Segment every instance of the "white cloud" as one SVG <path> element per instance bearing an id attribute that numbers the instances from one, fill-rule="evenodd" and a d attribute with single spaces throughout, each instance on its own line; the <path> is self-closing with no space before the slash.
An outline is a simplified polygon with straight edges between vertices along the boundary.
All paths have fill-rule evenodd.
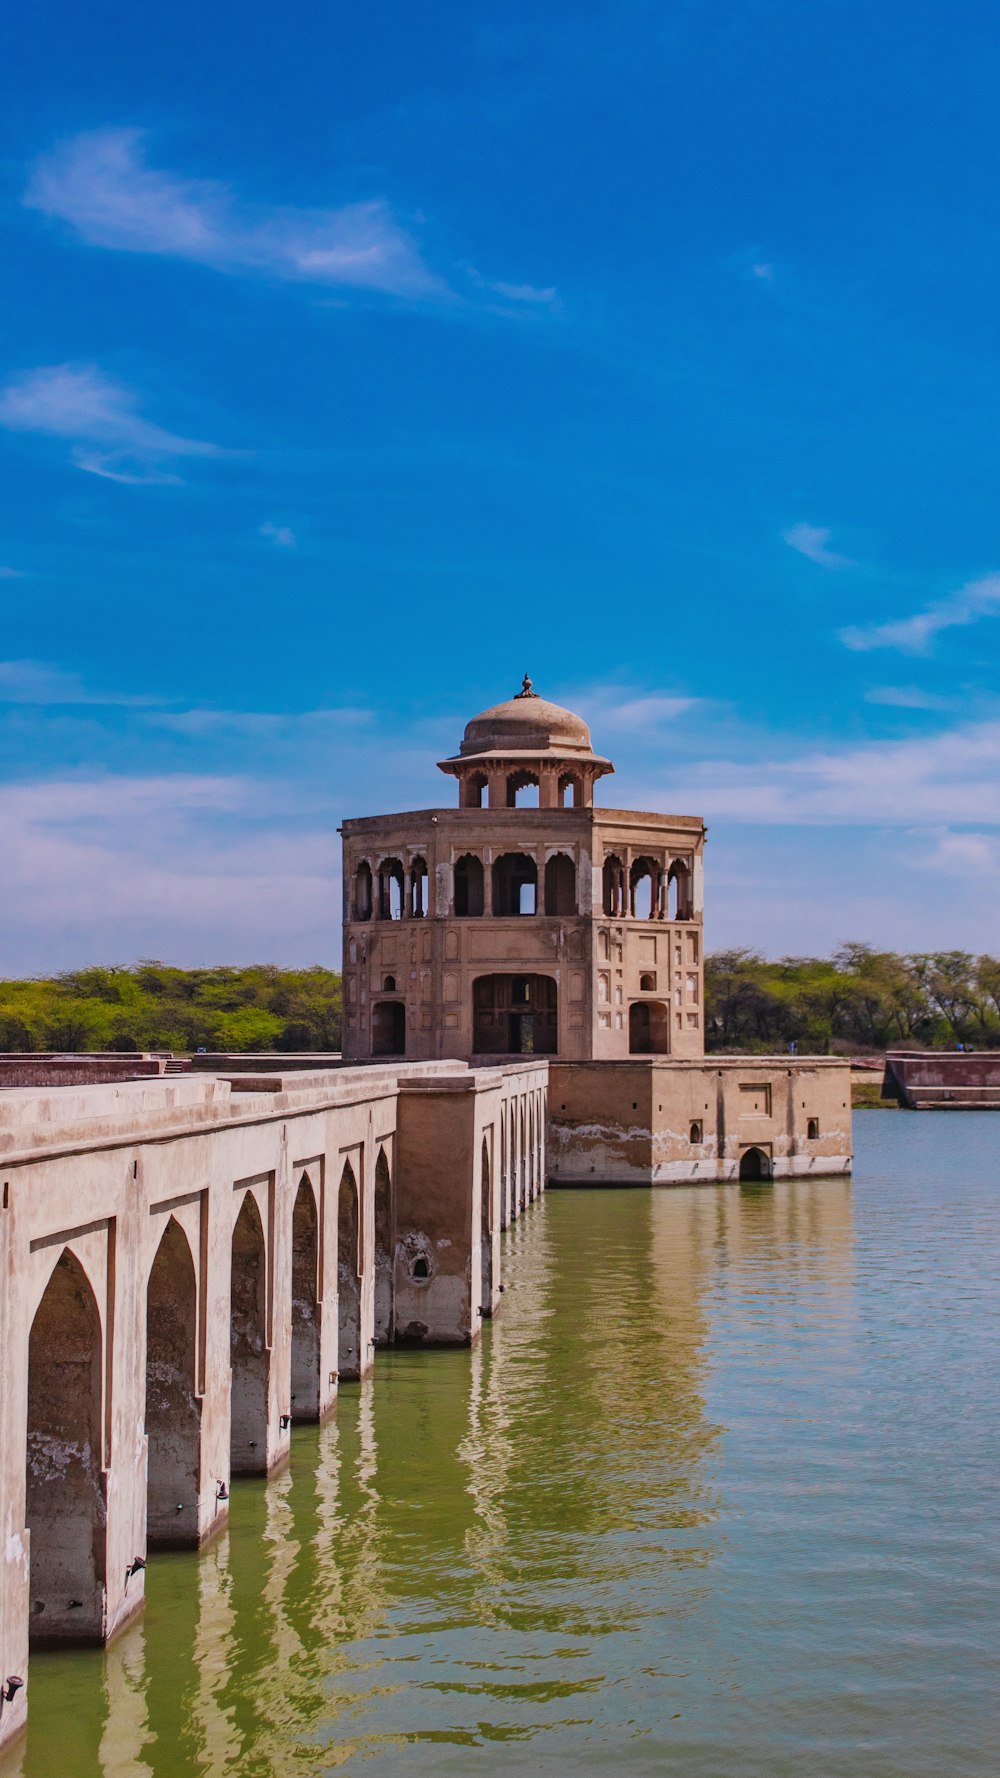
<path id="1" fill-rule="evenodd" d="M 965 875 L 988 878 L 995 882 L 1000 873 L 1000 836 L 991 833 L 960 831 L 943 828 L 928 835 L 922 833 L 918 836 L 923 843 L 915 861 L 921 868 L 951 872 L 959 871 Z M 929 837 L 933 848 L 928 851 L 926 842 Z"/>
<path id="2" fill-rule="evenodd" d="M 1000 615 L 1000 574 L 990 574 L 967 584 L 946 598 L 907 618 L 878 625 L 848 627 L 840 632 L 840 638 L 847 647 L 856 651 L 890 649 L 916 656 L 930 654 L 935 639 L 940 632 L 953 627 L 965 627 L 987 617 Z"/>
<path id="3" fill-rule="evenodd" d="M 56 705 L 145 706 L 157 701 L 148 697 L 97 693 L 89 690 L 77 676 L 49 663 L 27 660 L 0 661 L 0 704 Z"/>
<path id="4" fill-rule="evenodd" d="M 944 711 L 954 707 L 948 700 L 926 692 L 919 688 L 910 686 L 884 686 L 870 688 L 864 695 L 865 701 L 875 705 L 917 710 Z"/>
<path id="5" fill-rule="evenodd" d="M 330 209 L 241 206 L 227 186 L 207 179 L 188 179 L 149 166 L 144 158 L 144 132 L 127 128 L 105 128 L 76 135 L 34 163 L 24 199 L 26 206 L 69 223 L 88 244 L 130 252 L 183 258 L 229 274 L 253 274 L 300 282 L 352 287 L 411 297 L 447 295 L 445 284 L 424 265 L 417 247 L 381 198 Z"/>
<path id="6" fill-rule="evenodd" d="M 783 540 L 792 548 L 818 565 L 832 569 L 852 568 L 857 565 L 853 560 L 829 548 L 831 529 L 800 522 L 782 532 Z"/>
<path id="7" fill-rule="evenodd" d="M 10 566 L 0 566 L 0 580 L 20 579 L 25 577 L 23 571 L 18 570 Z"/>
<path id="8" fill-rule="evenodd" d="M 133 485 L 176 483 L 180 478 L 164 466 L 178 458 L 215 457 L 224 453 L 216 445 L 171 433 L 141 416 L 136 392 L 108 377 L 95 365 L 66 363 L 28 371 L 14 377 L 0 393 L 0 424 L 13 431 L 35 432 L 72 441 L 72 459 L 81 469 L 118 482 Z"/>
<path id="9" fill-rule="evenodd" d="M 759 262 L 751 265 L 751 275 L 758 280 L 766 282 L 772 282 L 775 274 L 775 269 L 772 263 L 766 262 Z"/>
<path id="10" fill-rule="evenodd" d="M 288 549 L 294 549 L 297 545 L 297 536 L 290 527 L 277 525 L 269 521 L 262 524 L 259 528 L 259 535 L 270 541 L 277 547 Z"/>

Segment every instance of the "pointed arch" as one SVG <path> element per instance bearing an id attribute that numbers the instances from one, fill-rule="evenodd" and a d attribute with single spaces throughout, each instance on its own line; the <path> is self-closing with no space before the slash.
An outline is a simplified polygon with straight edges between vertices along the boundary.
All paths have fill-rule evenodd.
<path id="1" fill-rule="evenodd" d="M 270 1358 L 266 1335 L 266 1301 L 267 1257 L 263 1226 L 253 1192 L 247 1189 L 233 1230 L 231 1262 L 231 1473 L 266 1473 L 269 1414 Z"/>
<path id="2" fill-rule="evenodd" d="M 357 1379 L 361 1374 L 360 1204 L 357 1183 L 351 1162 L 344 1163 L 338 1194 L 338 1252 L 337 1259 L 339 1342 L 338 1370 L 341 1379 Z"/>
<path id="3" fill-rule="evenodd" d="M 103 1641 L 105 1627 L 106 1513 L 102 1472 L 102 1391 L 103 1337 L 98 1303 L 82 1266 L 68 1247 L 58 1258 L 36 1310 L 29 1335 L 26 1471 L 26 1524 L 30 1537 L 30 1640 L 35 1643 Z"/>
<path id="4" fill-rule="evenodd" d="M 481 1302 L 483 1315 L 488 1315 L 492 1312 L 493 1289 L 493 1228 L 492 1183 L 488 1139 L 484 1134 L 481 1147 L 481 1223 L 480 1230 L 482 1281 Z"/>
<path id="5" fill-rule="evenodd" d="M 392 1179 L 384 1148 L 380 1146 L 374 1175 L 375 1201 L 374 1301 L 374 1338 L 376 1346 L 391 1344 L 394 1333 L 394 1292 L 395 1224 Z"/>
<path id="6" fill-rule="evenodd" d="M 199 1540 L 199 1505 L 201 1485 L 201 1402 L 197 1392 L 197 1286 L 195 1266 L 188 1239 L 177 1220 L 171 1215 L 158 1245 L 147 1283 L 146 1310 L 147 1541 L 153 1547 L 196 1547 Z"/>
<path id="7" fill-rule="evenodd" d="M 294 1200 L 292 1223 L 291 1373 L 291 1409 L 293 1420 L 314 1421 L 319 1419 L 321 1388 L 321 1308 L 319 1298 L 319 1216 L 316 1198 L 309 1175 L 303 1171 Z"/>

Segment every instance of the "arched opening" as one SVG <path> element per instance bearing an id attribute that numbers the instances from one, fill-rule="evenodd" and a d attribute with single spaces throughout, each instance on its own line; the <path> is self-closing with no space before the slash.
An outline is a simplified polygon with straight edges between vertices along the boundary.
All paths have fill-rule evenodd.
<path id="1" fill-rule="evenodd" d="M 338 1257 L 337 1261 L 339 1337 L 338 1371 L 341 1379 L 355 1379 L 360 1376 L 361 1364 L 360 1215 L 358 1190 L 352 1166 L 347 1162 L 344 1167 L 338 1192 Z"/>
<path id="2" fill-rule="evenodd" d="M 614 918 L 625 917 L 625 875 L 623 863 L 616 855 L 608 855 L 605 859 L 602 872 L 603 886 L 603 904 L 605 915 Z"/>
<path id="3" fill-rule="evenodd" d="M 691 1122 L 689 1130 L 689 1141 L 691 1145 L 700 1145 L 703 1140 L 703 1126 L 701 1120 L 696 1120 Z"/>
<path id="4" fill-rule="evenodd" d="M 380 1147 L 374 1175 L 375 1246 L 374 1253 L 374 1339 L 377 1346 L 390 1344 L 394 1332 L 394 1273 L 395 1233 L 391 1175 L 384 1150 Z"/>
<path id="5" fill-rule="evenodd" d="M 147 1439 L 147 1538 L 150 1545 L 192 1547 L 199 1542 L 199 1501 L 201 1486 L 201 1403 L 196 1392 L 197 1294 L 195 1269 L 188 1240 L 175 1218 L 170 1217 L 157 1249 L 147 1286 L 146 1389 L 145 1424 Z"/>
<path id="6" fill-rule="evenodd" d="M 464 782 L 464 806 L 470 808 L 481 808 L 489 806 L 489 782 L 487 774 L 483 772 L 477 772 L 469 775 Z"/>
<path id="7" fill-rule="evenodd" d="M 520 1102 L 518 1117 L 519 1139 L 519 1211 L 523 1212 L 526 1208 L 528 1199 L 528 1177 L 526 1123 L 525 1107 L 523 1098 Z"/>
<path id="8" fill-rule="evenodd" d="M 481 1299 L 484 1315 L 491 1311 L 493 1290 L 493 1261 L 491 1179 L 488 1142 L 484 1135 L 481 1150 L 481 1276 L 482 1280 Z"/>
<path id="9" fill-rule="evenodd" d="M 674 861 L 669 868 L 667 890 L 667 908 L 668 918 L 672 920 L 689 920 L 692 916 L 691 872 L 683 861 Z"/>
<path id="10" fill-rule="evenodd" d="M 560 807 L 583 807 L 583 787 L 582 780 L 574 774 L 563 774 L 558 781 L 558 799 Z"/>
<path id="11" fill-rule="evenodd" d="M 424 918 L 427 912 L 427 890 L 428 872 L 426 860 L 421 857 L 412 862 L 410 870 L 410 906 L 409 910 L 411 918 Z"/>
<path id="12" fill-rule="evenodd" d="M 247 1189 L 233 1232 L 231 1267 L 231 1469 L 233 1474 L 264 1473 L 267 1466 L 267 1447 L 270 1356 L 266 1338 L 266 1250 L 262 1223 L 253 1192 Z"/>
<path id="13" fill-rule="evenodd" d="M 321 1314 L 319 1298 L 319 1221 L 316 1199 L 308 1174 L 302 1174 L 293 1207 L 292 1234 L 291 1373 L 291 1409 L 294 1420 L 315 1421 L 319 1419 L 321 1394 Z"/>
<path id="14" fill-rule="evenodd" d="M 771 1159 L 763 1149 L 754 1146 L 746 1149 L 740 1158 L 739 1171 L 739 1181 L 761 1181 L 771 1178 Z"/>
<path id="15" fill-rule="evenodd" d="M 405 895 L 405 882 L 402 862 L 397 858 L 390 858 L 382 861 L 378 869 L 378 902 L 377 906 L 378 918 L 382 920 L 398 920 L 402 918 Z"/>
<path id="16" fill-rule="evenodd" d="M 456 862 L 454 869 L 454 912 L 457 917 L 473 917 L 482 916 L 484 911 L 484 875 L 482 860 L 476 855 L 463 855 Z"/>
<path id="17" fill-rule="evenodd" d="M 640 991 L 647 992 L 655 991 L 656 987 L 656 977 L 654 973 L 649 972 L 645 972 L 640 975 Z"/>
<path id="18" fill-rule="evenodd" d="M 358 865 L 355 875 L 353 916 L 356 921 L 366 921 L 371 918 L 373 901 L 373 883 L 371 867 L 365 860 Z"/>
<path id="19" fill-rule="evenodd" d="M 26 1523 L 30 1538 L 30 1642 L 102 1641 L 104 1631 L 106 1512 L 101 1464 L 102 1331 L 97 1303 L 81 1266 L 67 1249 L 58 1259 L 31 1325 L 28 1352 Z"/>
<path id="20" fill-rule="evenodd" d="M 493 864 L 493 915 L 500 917 L 534 915 L 536 911 L 537 887 L 537 868 L 534 858 L 522 853 L 512 853 L 499 856 Z"/>
<path id="21" fill-rule="evenodd" d="M 629 875 L 630 895 L 630 912 L 633 918 L 640 919 L 655 918 L 658 911 L 658 867 L 653 859 L 646 857 L 640 857 L 633 861 Z"/>
<path id="22" fill-rule="evenodd" d="M 668 1054 L 670 1049 L 669 1011 L 662 1003 L 651 1001 L 634 1001 L 629 1008 L 629 1053 L 634 1054 Z"/>
<path id="23" fill-rule="evenodd" d="M 576 871 L 573 859 L 564 853 L 558 853 L 548 859 L 545 868 L 545 891 L 544 902 L 546 915 L 559 916 L 571 916 L 577 914 Z"/>
<path id="24" fill-rule="evenodd" d="M 520 807 L 539 807 L 539 780 L 537 774 L 527 770 L 519 770 L 508 775 L 506 789 L 507 808 Z"/>
<path id="25" fill-rule="evenodd" d="M 396 992 L 396 978 L 392 975 L 386 975 L 383 980 L 383 992 L 392 993 Z"/>
<path id="26" fill-rule="evenodd" d="M 820 1127 L 818 1118 L 810 1118 L 807 1122 L 807 1140 L 817 1140 L 820 1135 Z"/>
<path id="27" fill-rule="evenodd" d="M 558 1033 L 556 982 L 548 976 L 495 974 L 477 978 L 473 985 L 473 1050 L 479 1054 L 556 1054 Z"/>
<path id="28" fill-rule="evenodd" d="M 500 1127 L 501 1157 L 499 1214 L 501 1231 L 507 1229 L 509 1218 L 509 1188 L 508 1165 L 507 1121 L 505 1113 L 501 1110 Z"/>
<path id="29" fill-rule="evenodd" d="M 403 1002 L 397 1000 L 377 1001 L 372 1009 L 372 1052 L 374 1056 L 405 1056 L 405 1007 Z"/>

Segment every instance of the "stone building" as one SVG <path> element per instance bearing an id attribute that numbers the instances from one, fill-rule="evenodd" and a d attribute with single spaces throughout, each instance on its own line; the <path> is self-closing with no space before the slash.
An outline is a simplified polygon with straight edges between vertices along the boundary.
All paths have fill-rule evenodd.
<path id="1" fill-rule="evenodd" d="M 594 784 L 615 768 L 594 750 L 583 719 L 538 696 L 527 677 L 519 694 L 469 721 L 458 754 L 440 762 L 441 771 L 457 780 L 458 806 L 350 820 L 344 824 L 344 1060 L 391 1056 L 431 1059 L 530 1054 L 599 1062 L 643 1054 L 695 1059 L 703 1054 L 702 860 L 706 829 L 700 818 L 594 807 Z"/>

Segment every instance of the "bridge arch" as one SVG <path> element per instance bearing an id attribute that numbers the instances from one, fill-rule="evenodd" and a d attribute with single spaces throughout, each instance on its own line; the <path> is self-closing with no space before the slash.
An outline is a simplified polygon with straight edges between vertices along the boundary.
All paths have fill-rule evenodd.
<path id="1" fill-rule="evenodd" d="M 294 1420 L 315 1421 L 319 1418 L 321 1394 L 321 1310 L 319 1290 L 319 1216 L 316 1198 L 308 1172 L 303 1172 L 295 1196 L 292 1219 L 291 1387 L 291 1411 Z"/>
<path id="2" fill-rule="evenodd" d="M 344 1165 L 338 1192 L 338 1246 L 337 1263 L 339 1336 L 338 1367 L 340 1379 L 357 1379 L 361 1372 L 361 1287 L 360 1206 L 357 1182 L 351 1164 L 348 1160 Z"/>
<path id="3" fill-rule="evenodd" d="M 266 1334 L 267 1253 L 262 1221 L 253 1191 L 247 1190 L 233 1230 L 231 1260 L 231 1473 L 266 1473 L 269 1414 L 270 1357 Z"/>
<path id="4" fill-rule="evenodd" d="M 394 1321 L 395 1220 L 391 1172 L 384 1148 L 380 1146 L 376 1162 L 374 1181 L 375 1243 L 374 1258 L 374 1339 L 376 1346 L 389 1344 L 393 1337 Z"/>
<path id="5" fill-rule="evenodd" d="M 201 1478 L 201 1402 L 197 1393 L 196 1359 L 198 1318 L 196 1273 L 188 1238 L 173 1215 L 162 1233 L 149 1273 L 146 1296 L 146 1376 L 145 1425 L 147 1440 L 147 1541 L 153 1547 L 193 1547 L 198 1545 Z"/>

